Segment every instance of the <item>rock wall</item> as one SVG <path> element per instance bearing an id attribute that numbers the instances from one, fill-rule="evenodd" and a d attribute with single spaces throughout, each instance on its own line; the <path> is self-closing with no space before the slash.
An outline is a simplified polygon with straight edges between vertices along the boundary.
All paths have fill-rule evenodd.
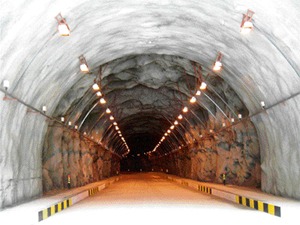
<path id="1" fill-rule="evenodd" d="M 260 187 L 261 181 L 260 156 L 259 145 L 255 129 L 253 125 L 248 119 L 231 127 L 215 132 L 201 132 L 194 141 L 185 147 L 181 147 L 171 154 L 158 158 L 152 158 L 153 168 L 157 171 L 163 170 L 176 175 L 206 182 L 222 183 L 222 173 L 226 172 L 227 176 L 227 182 L 231 184 L 247 186 L 253 186 Z"/>
<path id="2" fill-rule="evenodd" d="M 71 187 L 77 187 L 85 185 L 89 183 L 98 181 L 116 174 L 119 170 L 119 160 L 108 151 L 104 149 L 99 145 L 97 145 L 93 142 L 91 142 L 84 138 L 76 132 L 54 124 L 52 127 L 49 127 L 43 151 L 43 191 L 46 192 L 55 189 L 60 189 L 67 188 L 67 177 L 69 173 L 71 177 Z"/>

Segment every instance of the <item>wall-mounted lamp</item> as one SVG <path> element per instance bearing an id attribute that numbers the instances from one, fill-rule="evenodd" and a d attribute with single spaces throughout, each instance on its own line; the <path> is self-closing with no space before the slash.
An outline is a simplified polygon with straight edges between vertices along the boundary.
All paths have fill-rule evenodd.
<path id="1" fill-rule="evenodd" d="M 214 64 L 213 70 L 215 71 L 219 71 L 221 69 L 222 65 L 221 61 L 222 57 L 222 53 L 220 52 L 219 51 L 216 59 L 216 60 Z"/>
<path id="2" fill-rule="evenodd" d="M 68 125 L 71 126 L 72 124 L 71 120 L 70 122 L 69 120 Z"/>
<path id="3" fill-rule="evenodd" d="M 222 123 L 222 127 L 225 127 L 227 125 L 224 123 Z"/>
<path id="4" fill-rule="evenodd" d="M 46 106 L 42 106 L 42 110 L 44 114 L 45 112 L 46 114 L 47 108 Z"/>
<path id="5" fill-rule="evenodd" d="M 54 18 L 57 20 L 58 24 L 58 30 L 60 35 L 63 36 L 70 36 L 70 29 L 65 19 L 65 18 L 62 17 L 61 13 L 60 13 Z"/>
<path id="6" fill-rule="evenodd" d="M 196 97 L 193 96 L 190 100 L 190 103 L 195 103 L 197 101 Z"/>
<path id="7" fill-rule="evenodd" d="M 101 104 L 105 104 L 106 102 L 107 101 L 103 98 L 101 98 L 100 101 Z"/>
<path id="8" fill-rule="evenodd" d="M 182 111 L 185 113 L 188 112 L 188 107 L 185 106 Z"/>
<path id="9" fill-rule="evenodd" d="M 247 14 L 243 14 L 243 18 L 240 26 L 241 28 L 241 33 L 243 34 L 247 34 L 253 30 L 253 27 L 252 18 L 254 14 L 254 12 L 248 9 Z"/>
<path id="10" fill-rule="evenodd" d="M 265 102 L 263 101 L 260 102 L 262 109 L 265 109 Z"/>
<path id="11" fill-rule="evenodd" d="M 78 128 L 78 126 L 76 124 L 74 128 L 77 130 Z"/>
<path id="12" fill-rule="evenodd" d="M 207 88 L 207 84 L 205 82 L 201 82 L 201 84 L 199 88 L 201 90 L 205 90 Z"/>
<path id="13" fill-rule="evenodd" d="M 238 114 L 238 118 L 241 119 L 242 119 L 242 114 Z"/>
<path id="14" fill-rule="evenodd" d="M 231 122 L 234 123 L 235 122 L 234 118 L 231 118 Z"/>
<path id="15" fill-rule="evenodd" d="M 80 68 L 81 72 L 85 73 L 89 73 L 89 69 L 85 58 L 82 54 L 80 57 L 79 55 L 80 64 Z"/>
<path id="16" fill-rule="evenodd" d="M 61 117 L 61 122 L 64 122 L 65 120 L 65 118 L 63 117 Z"/>

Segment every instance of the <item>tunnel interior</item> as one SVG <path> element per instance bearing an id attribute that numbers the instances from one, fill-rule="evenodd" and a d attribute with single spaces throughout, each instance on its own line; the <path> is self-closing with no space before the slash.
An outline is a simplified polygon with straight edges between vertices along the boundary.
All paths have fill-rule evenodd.
<path id="1" fill-rule="evenodd" d="M 229 84 L 223 80 L 221 74 L 210 69 L 211 65 L 203 66 L 199 63 L 179 56 L 155 54 L 146 55 L 130 55 L 101 65 L 89 74 L 82 74 L 83 78 L 89 76 L 93 79 L 93 85 L 98 84 L 99 90 L 90 87 L 83 92 L 80 100 L 74 101 L 69 96 L 79 97 L 73 94 L 75 87 L 81 87 L 82 80 L 65 94 L 54 113 L 55 117 L 67 117 L 73 123 L 79 124 L 78 131 L 91 138 L 114 154 L 120 164 L 115 168 L 110 168 L 111 174 L 122 172 L 159 171 L 168 172 L 185 177 L 214 182 L 221 182 L 221 174 L 226 172 L 231 183 L 242 185 L 260 186 L 260 164 L 259 145 L 255 127 L 249 119 L 249 111 Z M 48 165 L 48 159 L 53 160 L 53 153 L 57 149 L 51 147 L 58 139 L 51 139 L 49 147 L 44 149 L 45 160 L 44 165 L 44 191 L 62 185 L 55 182 L 57 176 L 63 176 L 55 172 L 60 163 Z M 80 171 L 75 172 L 71 165 L 78 163 L 78 158 L 69 156 L 77 154 L 72 151 L 66 159 L 62 158 L 65 176 L 72 171 L 72 176 L 77 178 Z M 99 174 L 99 165 L 93 168 L 92 176 L 87 180 L 93 180 L 97 177 L 101 178 L 109 175 Z M 65 101 L 72 102 L 69 109 L 62 109 Z M 98 153 L 92 160 L 99 163 Z M 101 104 L 100 98 L 105 99 L 105 104 Z M 49 132 L 53 132 L 52 126 Z M 193 96 L 195 100 L 191 102 Z"/>
<path id="2" fill-rule="evenodd" d="M 25 201 L 53 190 L 66 188 L 69 175 L 73 187 L 78 187 L 129 171 L 159 171 L 201 181 L 221 183 L 221 173 L 226 173 L 230 184 L 258 187 L 267 193 L 300 199 L 300 180 L 294 178 L 299 177 L 300 145 L 299 95 L 300 83 L 299 63 L 300 59 L 298 40 L 300 23 L 298 14 L 300 5 L 291 0 L 287 1 L 283 7 L 279 1 L 220 1 L 216 3 L 209 1 L 146 1 L 142 3 L 130 0 L 122 1 L 64 1 L 28 2 L 21 0 L 15 4 L 5 0 L 2 8 L 0 52 L 1 129 L 0 182 L 1 208 Z M 241 33 L 241 23 L 250 12 L 254 28 L 247 34 Z M 61 22 L 68 24 L 70 35 L 60 36 L 58 28 Z M 218 71 L 213 69 L 217 61 L 222 64 Z M 83 62 L 89 71 L 81 72 Z"/>

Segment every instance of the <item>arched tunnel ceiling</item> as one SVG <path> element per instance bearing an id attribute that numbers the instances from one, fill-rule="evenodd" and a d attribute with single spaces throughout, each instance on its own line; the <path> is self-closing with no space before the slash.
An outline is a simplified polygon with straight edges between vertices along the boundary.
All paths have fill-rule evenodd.
<path id="1" fill-rule="evenodd" d="M 98 100 L 91 89 L 94 79 L 99 76 L 99 68 L 102 68 L 101 82 L 103 91 L 124 135 L 128 140 L 129 145 L 136 146 L 135 142 L 138 138 L 129 138 L 140 134 L 143 141 L 146 134 L 152 133 L 150 144 L 145 146 L 147 152 L 169 126 L 191 95 L 190 90 L 195 91 L 195 82 L 192 60 L 202 66 L 205 80 L 211 70 L 218 51 L 224 55 L 222 60 L 224 67 L 220 74 L 210 76 L 210 82 L 216 84 L 208 89 L 213 100 L 223 104 L 215 95 L 226 96 L 215 79 L 219 76 L 228 84 L 241 99 L 251 114 L 260 109 L 260 101 L 264 100 L 268 106 L 294 94 L 300 85 L 299 76 L 299 66 L 296 62 L 300 61 L 298 40 L 299 34 L 299 4 L 294 1 L 286 1 L 283 6 L 279 1 L 220 1 L 216 2 L 206 1 L 129 1 L 30 1 L 19 1 L 15 2 L 3 1 L 1 11 L 3 18 L 1 22 L 1 80 L 9 79 L 11 83 L 10 92 L 37 108 L 47 104 L 49 114 L 55 117 L 63 115 L 74 123 L 82 123 L 82 130 L 91 133 L 95 132 L 102 136 L 112 133 L 107 118 L 99 118 L 104 112 L 103 107 L 95 105 Z M 254 11 L 254 31 L 247 36 L 242 36 L 239 31 L 242 15 L 249 9 Z M 215 110 L 212 102 L 202 96 L 201 105 L 193 111 L 198 114 L 199 124 L 206 124 L 210 110 Z M 60 12 L 65 17 L 71 29 L 71 37 L 60 37 L 56 31 L 57 23 L 54 17 Z M 92 73 L 88 75 L 80 74 L 78 57 L 84 54 Z M 234 114 L 243 108 L 242 103 L 233 108 Z M 185 141 L 179 137 L 178 144 Z M 115 147 L 116 143 L 105 143 Z M 229 102 L 232 96 L 227 93 Z"/>

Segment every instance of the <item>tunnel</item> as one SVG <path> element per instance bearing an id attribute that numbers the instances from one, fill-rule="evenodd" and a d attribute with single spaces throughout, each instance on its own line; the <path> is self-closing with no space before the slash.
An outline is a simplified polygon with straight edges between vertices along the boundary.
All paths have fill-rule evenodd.
<path id="1" fill-rule="evenodd" d="M 197 181 L 223 184 L 222 175 L 226 173 L 226 183 L 233 185 L 256 188 L 265 193 L 292 199 L 300 200 L 300 69 L 299 20 L 300 4 L 292 0 L 282 3 L 277 0 L 227 1 L 184 1 L 180 0 L 110 1 L 73 0 L 69 1 L 48 0 L 42 1 L 12 1 L 2 0 L 1 5 L 1 27 L 0 120 L 1 147 L 0 164 L 0 209 L 17 205 L 42 196 L 50 191 L 77 188 L 122 174 L 155 172 L 172 175 Z"/>

